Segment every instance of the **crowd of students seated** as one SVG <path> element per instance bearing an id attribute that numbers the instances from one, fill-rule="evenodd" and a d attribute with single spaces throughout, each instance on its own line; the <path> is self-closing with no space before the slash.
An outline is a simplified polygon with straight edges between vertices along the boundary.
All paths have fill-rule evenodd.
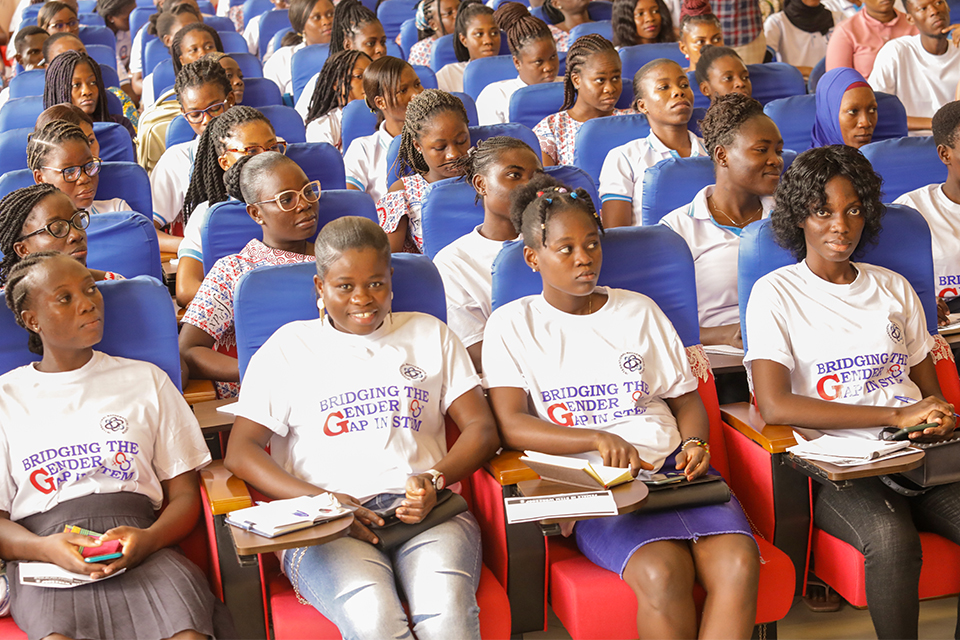
<path id="1" fill-rule="evenodd" d="M 691 480 L 712 473 L 709 416 L 699 391 L 709 365 L 699 347 L 687 348 L 665 312 L 644 294 L 598 285 L 607 230 L 658 223 L 682 238 L 692 256 L 700 345 L 744 352 L 745 371 L 716 378 L 721 401 L 752 400 L 766 422 L 796 426 L 808 434 L 875 439 L 884 427 L 928 426 L 910 438 L 948 439 L 956 424 L 933 365 L 951 354 L 943 339 L 929 334 L 922 301 L 903 275 L 859 260 L 884 227 L 883 181 L 860 150 L 875 141 L 881 117 L 900 121 L 899 134 L 932 135 L 926 146 L 946 167 L 947 180 L 912 189 L 895 200 L 918 211 L 929 226 L 938 324 L 947 324 L 960 284 L 960 34 L 945 0 L 862 0 L 786 0 L 765 18 L 750 0 L 649 0 L 506 2 L 407 0 L 410 17 L 401 29 L 358 0 L 274 0 L 270 11 L 252 16 L 232 2 L 96 0 L 97 24 L 72 0 L 20 1 L 10 29 L 7 59 L 17 66 L 0 99 L 1 137 L 25 129 L 22 165 L 0 179 L 0 289 L 37 362 L 0 374 L 0 554 L 13 622 L 31 638 L 230 638 L 240 632 L 200 571 L 176 547 L 196 526 L 201 507 L 197 470 L 211 462 L 199 425 L 176 385 L 211 380 L 218 398 L 238 398 L 223 464 L 268 499 L 329 492 L 357 511 L 349 535 L 330 543 L 285 550 L 279 561 L 299 597 L 333 622 L 345 637 L 479 638 L 480 526 L 468 510 L 387 551 L 376 546 L 383 508 L 397 502 L 396 518 L 413 525 L 433 513 L 439 491 L 469 477 L 502 448 L 577 456 L 643 474 L 674 471 Z M 588 560 L 619 576 L 636 596 L 639 637 L 750 637 L 755 622 L 762 557 L 739 499 L 729 502 L 584 520 L 567 532 Z M 922 530 L 960 545 L 960 489 L 956 483 L 918 491 L 886 476 L 853 480 L 844 491 L 813 490 L 813 523 L 864 554 L 866 599 L 879 638 L 917 638 Z M 173 381 L 155 365 L 104 354 L 104 300 L 97 283 L 137 275 L 87 265 L 89 226 L 105 213 L 130 212 L 146 200 L 148 228 L 173 266 L 182 380 Z M 424 217 L 431 195 L 459 180 L 475 192 L 476 227 L 431 254 L 445 291 L 447 319 L 393 310 L 391 254 L 427 254 Z M 284 325 L 252 357 L 241 381 L 234 302 L 241 277 L 260 267 L 314 262 L 317 318 Z M 777 73 L 810 81 L 809 144 L 790 149 L 765 103 L 764 53 Z M 751 292 L 738 291 L 740 236 L 763 223 L 797 262 L 761 277 Z M 818 385 L 826 363 L 867 353 L 899 363 L 882 384 L 850 382 L 851 393 L 829 400 Z M 507 242 L 521 242 L 524 264 L 539 276 L 543 291 L 493 308 L 493 263 Z M 416 413 L 418 427 L 331 432 L 322 410 L 370 388 L 388 390 L 368 423 L 386 425 Z M 657 220 L 648 217 L 654 168 L 674 160 L 711 167 L 712 183 L 659 185 L 682 196 Z M 596 191 L 553 178 L 552 165 L 578 165 L 590 122 L 627 122 L 585 178 Z M 369 199 L 372 219 L 353 211 L 323 211 L 320 149 L 333 152 L 343 187 Z M 224 207 L 250 218 L 260 233 L 216 261 L 207 228 Z M 72 589 L 46 589 L 19 583 L 19 562 L 45 561 L 104 580 Z M 551 401 L 562 389 L 609 388 L 616 416 L 581 402 L 558 420 Z M 80 449 L 91 453 L 81 472 L 37 479 L 47 457 L 70 458 Z M 150 195 L 106 177 L 122 156 L 150 184 Z M 85 564 L 78 547 L 121 541 L 119 560 Z M 505 50 L 506 76 L 475 81 Z M 525 95 L 544 95 L 534 119 L 519 107 Z M 460 437 L 448 448 L 445 418 L 459 426 Z M 98 539 L 62 530 L 71 523 L 101 534 Z M 693 596 L 695 582 L 708 594 L 702 606 Z M 272 32 L 278 14 L 289 28 Z"/>

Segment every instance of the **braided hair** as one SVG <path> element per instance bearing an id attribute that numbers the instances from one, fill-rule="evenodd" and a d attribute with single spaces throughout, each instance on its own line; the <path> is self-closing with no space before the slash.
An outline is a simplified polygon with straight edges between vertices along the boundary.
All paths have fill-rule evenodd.
<path id="1" fill-rule="evenodd" d="M 183 66 L 177 75 L 174 87 L 178 101 L 182 106 L 182 95 L 185 90 L 198 88 L 208 83 L 220 86 L 223 90 L 225 95 L 229 95 L 233 89 L 224 69 L 220 66 L 219 61 L 210 56 L 206 56 L 198 60 Z"/>
<path id="2" fill-rule="evenodd" d="M 565 20 L 564 14 L 549 0 L 544 0 L 542 6 L 543 13 L 547 20 L 551 24 L 557 24 Z"/>
<path id="3" fill-rule="evenodd" d="M 81 64 L 87 64 L 94 74 L 98 90 L 98 101 L 91 118 L 96 122 L 105 122 L 112 121 L 109 113 L 106 90 L 101 73 L 100 65 L 86 53 L 77 51 L 66 51 L 50 62 L 46 70 L 46 76 L 43 100 L 44 108 L 65 102 L 72 103 L 72 80 L 76 67 Z"/>
<path id="4" fill-rule="evenodd" d="M 577 39 L 569 48 L 567 54 L 564 81 L 564 101 L 559 111 L 564 111 L 572 107 L 576 103 L 577 92 L 573 84 L 572 75 L 581 73 L 583 67 L 592 55 L 602 53 L 611 53 L 616 56 L 616 50 L 611 42 L 599 34 L 586 34 Z"/>
<path id="5" fill-rule="evenodd" d="M 224 47 L 217 31 L 212 27 L 201 22 L 196 22 L 181 28 L 174 37 L 170 46 L 175 75 L 179 73 L 183 65 L 180 60 L 182 43 L 185 37 L 190 33 L 197 31 L 204 31 L 210 35 L 218 52 L 223 52 Z"/>
<path id="6" fill-rule="evenodd" d="M 97 0 L 95 10 L 104 20 L 109 25 L 109 18 L 120 16 L 127 7 L 136 5 L 136 0 Z"/>
<path id="7" fill-rule="evenodd" d="M 521 50 L 530 42 L 545 39 L 553 39 L 553 36 L 545 22 L 531 15 L 526 6 L 518 2 L 504 2 L 494 13 L 494 18 L 499 28 L 506 33 L 508 45 L 511 53 L 515 58 L 519 58 Z"/>
<path id="8" fill-rule="evenodd" d="M 227 200 L 228 194 L 223 180 L 224 172 L 217 159 L 226 152 L 226 140 L 237 132 L 240 127 L 251 122 L 260 121 L 272 126 L 268 118 L 256 109 L 246 106 L 234 106 L 219 116 L 213 118 L 199 138 L 191 180 L 185 196 L 182 211 L 184 225 L 196 207 L 205 201 L 210 205 Z"/>
<path id="9" fill-rule="evenodd" d="M 261 199 L 260 185 L 262 185 L 265 177 L 271 173 L 280 165 L 286 163 L 296 164 L 295 161 L 278 152 L 265 152 L 251 156 L 243 156 L 225 173 L 223 179 L 228 194 L 235 199 L 251 204 Z"/>
<path id="10" fill-rule="evenodd" d="M 401 76 L 407 68 L 412 68 L 407 62 L 401 59 L 389 56 L 383 56 L 370 64 L 365 71 L 363 77 L 363 85 L 365 96 L 364 100 L 370 110 L 376 113 L 378 118 L 378 128 L 384 119 L 384 114 L 376 105 L 374 99 L 381 96 L 389 108 L 396 106 L 396 96 L 401 84 Z"/>
<path id="11" fill-rule="evenodd" d="M 494 16 L 494 11 L 478 0 L 464 0 L 460 6 L 455 23 L 453 42 L 456 56 L 458 61 L 465 62 L 470 60 L 470 55 L 468 49 L 460 40 L 461 36 L 466 36 L 470 22 L 477 16 L 486 15 Z"/>
<path id="12" fill-rule="evenodd" d="M 294 46 L 305 41 L 304 32 L 307 21 L 317 4 L 323 0 L 291 0 L 288 11 L 289 21 L 293 31 L 284 35 L 281 40 L 281 47 Z M 330 2 L 332 6 L 332 0 L 325 0 Z"/>
<path id="13" fill-rule="evenodd" d="M 343 108 L 349 100 L 354 67 L 361 57 L 370 59 L 366 53 L 358 50 L 342 51 L 327 58 L 321 70 L 311 98 L 307 115 L 305 120 L 307 124 L 337 108 Z"/>
<path id="14" fill-rule="evenodd" d="M 5 286 L 13 268 L 21 259 L 14 249 L 14 245 L 18 242 L 22 234 L 23 227 L 33 210 L 43 198 L 54 193 L 62 193 L 52 184 L 41 183 L 18 189 L 0 199 L 0 251 L 4 255 L 0 261 L 0 287 Z"/>
<path id="15" fill-rule="evenodd" d="M 715 152 L 718 146 L 727 146 L 731 144 L 739 131 L 746 122 L 755 117 L 765 115 L 761 104 L 756 100 L 737 93 L 731 93 L 717 99 L 709 108 L 700 124 L 705 146 L 712 160 L 716 162 Z"/>
<path id="16" fill-rule="evenodd" d="M 78 15 L 73 6 L 57 0 L 50 0 L 43 5 L 38 14 L 37 25 L 46 30 L 55 15 L 64 9 L 69 9 L 73 14 L 76 19 Z"/>
<path id="17" fill-rule="evenodd" d="M 473 185 L 474 178 L 478 175 L 485 175 L 489 168 L 497 162 L 501 152 L 511 150 L 525 150 L 529 151 L 539 158 L 539 154 L 532 149 L 529 145 L 519 139 L 508 136 L 495 136 L 479 142 L 465 155 L 453 162 L 452 168 L 462 175 L 462 180 L 467 183 Z M 475 198 L 475 203 L 479 201 L 481 197 L 479 191 Z"/>
<path id="18" fill-rule="evenodd" d="M 602 236 L 604 232 L 602 222 L 587 191 L 582 188 L 570 189 L 548 174 L 537 174 L 526 185 L 516 188 L 511 195 L 511 208 L 510 217 L 518 234 L 522 235 L 525 246 L 536 250 L 546 245 L 547 226 L 552 216 L 558 212 L 570 208 L 577 208 L 589 215 L 595 222 Z"/>
<path id="19" fill-rule="evenodd" d="M 28 328 L 22 319 L 22 312 L 27 304 L 30 292 L 30 277 L 37 266 L 43 264 L 48 260 L 64 255 L 54 251 L 43 251 L 30 254 L 15 264 L 10 271 L 9 276 L 6 280 L 5 297 L 6 304 L 13 313 L 17 324 L 28 332 L 28 348 L 31 353 L 43 356 L 43 345 L 39 334 L 34 332 Z"/>
<path id="20" fill-rule="evenodd" d="M 450 112 L 460 116 L 464 124 L 468 125 L 469 120 L 465 109 L 460 99 L 446 92 L 436 89 L 427 89 L 412 99 L 407 107 L 405 119 L 401 134 L 401 140 L 397 160 L 399 164 L 401 174 L 413 173 L 426 174 L 430 170 L 422 154 L 414 145 L 414 140 L 419 141 L 429 122 L 437 115 L 444 112 Z"/>
<path id="21" fill-rule="evenodd" d="M 614 0 L 612 9 L 613 43 L 615 47 L 630 46 L 640 44 L 640 37 L 638 33 L 634 16 L 636 7 L 640 0 Z M 663 0 L 656 0 L 661 19 L 660 29 L 655 40 L 658 43 L 676 41 L 671 13 Z"/>
<path id="22" fill-rule="evenodd" d="M 345 49 L 344 41 L 351 39 L 364 25 L 379 21 L 376 16 L 370 9 L 365 7 L 357 0 L 342 0 L 335 8 L 329 51 L 330 56 Z"/>
<path id="23" fill-rule="evenodd" d="M 39 170 L 45 165 L 47 157 L 50 151 L 60 146 L 67 141 L 73 140 L 80 141 L 89 146 L 89 141 L 86 135 L 79 126 L 65 120 L 53 120 L 45 124 L 31 135 L 26 148 L 27 160 L 27 166 L 34 171 Z"/>

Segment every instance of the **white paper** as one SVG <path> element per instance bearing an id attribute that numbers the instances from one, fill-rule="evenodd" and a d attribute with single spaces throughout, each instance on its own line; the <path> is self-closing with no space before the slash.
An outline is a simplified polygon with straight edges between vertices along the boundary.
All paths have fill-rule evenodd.
<path id="1" fill-rule="evenodd" d="M 20 562 L 19 567 L 19 582 L 23 585 L 62 589 L 71 588 L 111 578 L 124 573 L 126 568 L 106 576 L 96 579 L 91 578 L 88 574 L 73 573 L 54 564 L 43 562 Z"/>
<path id="2" fill-rule="evenodd" d="M 510 498 L 505 498 L 505 509 L 508 524 L 543 520 L 548 518 L 610 516 L 618 514 L 617 506 L 610 490 L 604 491 L 569 493 L 552 495 Z"/>
<path id="3" fill-rule="evenodd" d="M 903 451 L 911 445 L 909 441 L 893 441 L 875 440 L 863 438 L 851 438 L 828 435 L 824 435 L 815 439 L 806 440 L 798 434 L 798 444 L 788 448 L 787 451 L 802 458 L 844 466 L 853 466 L 865 464 L 876 460 L 890 458 L 894 454 L 903 455 Z"/>
<path id="4" fill-rule="evenodd" d="M 216 408 L 216 411 L 222 413 L 233 416 L 236 416 L 237 405 L 236 401 L 229 403 L 225 404 Z"/>
<path id="5" fill-rule="evenodd" d="M 948 324 L 944 326 L 939 327 L 938 330 L 941 334 L 950 334 L 960 332 L 960 313 L 951 313 L 948 317 Z"/>
<path id="6" fill-rule="evenodd" d="M 729 345 L 705 345 L 704 350 L 707 355 L 726 355 L 743 357 L 745 353 L 743 349 Z"/>

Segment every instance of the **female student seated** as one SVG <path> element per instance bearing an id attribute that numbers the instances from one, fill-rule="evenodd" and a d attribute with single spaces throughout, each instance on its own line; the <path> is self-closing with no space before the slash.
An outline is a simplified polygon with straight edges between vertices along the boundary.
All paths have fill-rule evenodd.
<path id="1" fill-rule="evenodd" d="M 816 96 L 816 118 L 812 130 L 812 147 L 818 147 L 837 144 L 844 144 L 858 149 L 871 142 L 878 120 L 877 101 L 873 90 L 860 73 L 851 68 L 841 67 L 826 72 L 817 85 Z"/>
<path id="2" fill-rule="evenodd" d="M 610 41 L 597 34 L 587 34 L 577 39 L 568 52 L 564 80 L 564 101 L 559 112 L 545 118 L 532 129 L 540 141 L 544 165 L 573 165 L 576 135 L 583 123 L 593 118 L 634 113 L 629 109 L 623 110 L 615 108 L 622 89 L 620 58 Z"/>
<path id="3" fill-rule="evenodd" d="M 62 103 L 45 109 L 38 117 L 35 126 L 35 131 L 38 131 L 51 122 L 60 120 L 78 126 L 87 138 L 91 152 L 96 157 L 100 157 L 100 147 L 94 131 L 92 118 L 78 107 L 70 103 Z"/>
<path id="4" fill-rule="evenodd" d="M 683 0 L 681 12 L 679 46 L 680 50 L 689 61 L 688 71 L 695 69 L 699 58 L 701 49 L 706 45 L 723 46 L 724 42 L 721 23 L 715 14 L 713 14 L 708 0 Z"/>
<path id="5" fill-rule="evenodd" d="M 752 98 L 752 85 L 748 68 L 734 49 L 722 46 L 706 45 L 699 51 L 700 55 L 696 64 L 695 76 L 701 94 L 709 98 L 712 103 L 718 98 L 729 93 L 740 93 L 748 98 Z"/>
<path id="6" fill-rule="evenodd" d="M 422 205 L 433 183 L 460 175 L 455 163 L 466 154 L 470 146 L 467 114 L 461 101 L 448 93 L 435 89 L 428 89 L 410 101 L 401 135 L 401 142 L 398 154 L 399 173 L 404 174 L 377 203 L 377 212 L 380 225 L 388 234 L 392 251 L 423 253 L 423 242 L 420 213 Z"/>
<path id="7" fill-rule="evenodd" d="M 161 39 L 165 46 L 169 47 L 173 37 L 179 29 L 194 21 L 202 21 L 202 17 L 196 4 L 196 0 L 161 0 L 157 5 L 157 12 L 151 15 L 148 22 L 134 35 L 130 57 L 130 68 L 132 89 L 138 98 L 142 95 L 144 76 L 152 73 L 152 69 L 147 69 L 145 75 L 143 67 L 143 38 L 147 35 L 154 35 Z M 195 20 L 187 18 L 180 20 L 179 16 L 187 13 L 192 14 Z M 161 20 L 164 13 L 173 14 Z"/>
<path id="8" fill-rule="evenodd" d="M 413 67 L 399 58 L 385 56 L 373 61 L 363 74 L 364 99 L 368 107 L 377 114 L 378 126 L 376 133 L 354 139 L 344 153 L 344 160 L 347 188 L 367 192 L 376 203 L 387 191 L 387 152 L 394 137 L 400 135 L 405 121 L 407 108 L 410 101 L 424 90 Z M 349 3 L 355 0 L 342 0 Z"/>
<path id="9" fill-rule="evenodd" d="M 456 18 L 459 6 L 459 0 L 422 0 L 417 6 L 415 16 L 419 40 L 412 46 L 407 58 L 408 62 L 413 65 L 429 66 L 434 44 L 439 37 L 454 32 Z"/>
<path id="10" fill-rule="evenodd" d="M 305 29 L 310 28 L 313 33 L 311 39 L 314 43 L 329 43 L 332 30 L 332 25 L 335 8 L 333 3 L 328 0 L 299 0 L 289 3 L 285 0 L 272 0 L 275 10 L 288 10 L 288 18 L 294 31 L 281 37 L 280 47 L 292 47 L 304 42 Z M 260 29 L 263 18 L 270 12 L 265 12 L 259 16 L 249 21 L 243 31 L 243 35 L 248 44 L 248 49 L 251 54 L 260 57 Z M 263 58 L 265 64 L 275 52 L 273 38 L 266 46 Z"/>
<path id="11" fill-rule="evenodd" d="M 128 118 L 120 114 L 110 114 L 108 107 L 107 94 L 102 78 L 99 64 L 85 53 L 77 51 L 65 51 L 54 58 L 47 67 L 43 100 L 44 108 L 66 102 L 74 104 L 80 108 L 96 122 L 115 122 L 121 124 L 130 134 L 132 139 L 136 137 L 136 131 Z"/>
<path id="12" fill-rule="evenodd" d="M 343 109 L 350 101 L 364 99 L 363 82 L 363 75 L 373 60 L 361 50 L 346 50 L 328 57 L 324 63 L 309 102 L 309 110 L 302 115 L 306 123 L 306 137 L 308 142 L 327 142 L 342 150 L 341 122 Z"/>
<path id="13" fill-rule="evenodd" d="M 479 123 L 485 125 L 509 122 L 509 105 L 511 97 L 518 89 L 534 84 L 554 82 L 559 68 L 559 62 L 555 42 L 546 24 L 541 20 L 532 16 L 527 8 L 519 2 L 504 2 L 493 15 L 500 29 L 506 33 L 508 43 L 518 74 L 517 78 L 498 81 L 487 85 L 479 94 L 476 101 Z"/>
<path id="14" fill-rule="evenodd" d="M 706 155 L 703 140 L 687 129 L 692 114 L 694 97 L 686 74 L 678 63 L 661 57 L 646 64 L 634 76 L 633 85 L 635 98 L 634 109 L 646 115 L 651 131 L 649 135 L 614 148 L 608 153 L 600 172 L 600 198 L 602 202 L 602 214 L 605 228 L 642 225 L 642 203 L 643 179 L 646 169 L 669 157 L 696 157 Z"/>
<path id="15" fill-rule="evenodd" d="M 470 60 L 499 55 L 501 42 L 500 29 L 494 18 L 494 11 L 477 0 L 465 0 L 461 5 L 456 18 L 453 43 L 458 62 L 447 64 L 436 73 L 438 88 L 448 92 L 463 92 L 463 78 L 465 69 Z"/>
<path id="16" fill-rule="evenodd" d="M 210 29 L 194 33 L 187 41 L 188 48 L 183 46 L 183 40 L 180 34 L 187 29 L 194 29 L 203 24 L 198 11 L 190 11 L 193 7 L 189 5 L 182 5 L 174 8 L 170 13 L 161 15 L 157 22 L 158 35 L 170 51 L 175 75 L 186 64 L 210 52 L 223 50 L 222 42 L 215 30 Z M 153 70 L 151 68 L 143 81 L 142 86 L 141 107 L 146 108 L 152 106 L 159 97 L 153 83 Z M 189 60 L 181 60 L 182 53 L 187 53 Z"/>
<path id="17" fill-rule="evenodd" d="M 203 57 L 208 58 L 218 63 L 224 71 L 231 86 L 234 99 L 236 104 L 243 104 L 243 99 L 245 91 L 245 84 L 242 70 L 236 60 L 227 53 L 213 52 Z"/>
<path id="18" fill-rule="evenodd" d="M 613 45 L 618 48 L 636 45 L 677 41 L 673 20 L 664 0 L 614 0 L 612 9 Z"/>
<path id="19" fill-rule="evenodd" d="M 9 562 L 12 617 L 30 638 L 165 638 L 188 639 L 236 637 L 228 611 L 212 594 L 203 573 L 174 547 L 194 529 L 201 509 L 197 470 L 211 460 L 194 415 L 166 373 L 151 363 L 110 356 L 93 349 L 103 338 L 104 302 L 91 273 L 77 261 L 56 252 L 39 252 L 25 258 L 10 272 L 4 296 L 19 325 L 28 331 L 30 349 L 42 359 L 0 376 L 3 395 L 0 412 L 0 556 Z M 21 585 L 17 578 L 20 561 L 49 561 L 69 571 L 109 579 L 64 590 Z M 120 540 L 123 556 L 110 562 L 84 563 L 77 547 L 99 547 L 97 538 L 64 532 L 64 525 L 76 525 L 101 534 L 99 541 Z M 111 450 L 124 451 L 125 455 L 104 455 Z M 83 451 L 100 455 L 82 456 Z"/>
<path id="20" fill-rule="evenodd" d="M 808 150 L 796 158 L 779 185 L 772 226 L 777 243 L 792 252 L 799 262 L 776 270 L 756 281 L 746 311 L 749 349 L 744 362 L 751 372 L 756 401 L 765 422 L 794 425 L 814 437 L 825 434 L 842 437 L 876 439 L 888 425 L 898 428 L 931 423 L 926 429 L 910 434 L 911 439 L 939 440 L 950 436 L 955 429 L 954 407 L 943 399 L 934 365 L 943 352 L 928 332 L 921 303 L 909 282 L 896 272 L 851 259 L 878 236 L 882 228 L 881 179 L 858 151 L 843 144 Z M 865 556 L 865 590 L 872 621 L 879 638 L 916 638 L 918 633 L 918 585 L 922 560 L 918 531 L 932 531 L 960 544 L 960 483 L 907 492 L 896 475 L 853 480 L 841 491 L 824 489 L 814 492 L 813 513 L 815 526 L 853 546 Z M 829 393 L 818 392 L 818 366 L 869 353 L 897 366 L 875 368 L 868 378 L 850 382 L 829 382 Z"/>
<path id="21" fill-rule="evenodd" d="M 132 88 L 130 82 L 129 66 L 131 42 L 130 23 L 130 15 L 136 7 L 136 0 L 99 0 L 96 5 L 96 11 L 103 19 L 106 27 L 113 32 L 116 42 L 116 69 L 118 73 L 121 89 L 133 96 Z"/>
<path id="22" fill-rule="evenodd" d="M 826 56 L 827 43 L 835 25 L 843 20 L 842 14 L 834 14 L 818 0 L 785 0 L 783 10 L 769 16 L 764 22 L 763 28 L 767 44 L 775 52 L 777 60 L 795 66 L 807 78 L 815 65 Z"/>
<path id="23" fill-rule="evenodd" d="M 543 293 L 513 301 L 494 311 L 486 325 L 482 358 L 485 381 L 506 447 L 584 458 L 632 471 L 680 471 L 692 479 L 709 471 L 708 420 L 685 349 L 667 316 L 647 297 L 630 291 L 596 287 L 602 264 L 602 226 L 588 195 L 582 188 L 571 192 L 545 176 L 535 178 L 514 193 L 512 217 L 524 240 L 524 261 L 543 278 Z M 635 593 L 638 602 L 637 625 L 642 637 L 749 637 L 755 620 L 759 564 L 757 547 L 739 503 L 734 499 L 727 503 L 647 514 L 639 512 L 578 522 L 574 531 L 579 549 L 593 562 L 620 575 Z M 646 409 L 620 419 L 607 412 L 575 409 L 568 427 L 552 421 L 551 390 L 611 388 L 620 407 L 636 405 L 631 388 L 618 382 L 625 379 L 619 363 L 624 353 L 640 353 L 645 367 L 635 378 L 645 388 Z M 707 590 L 707 599 L 699 627 L 692 593 L 695 579 Z"/>
<path id="24" fill-rule="evenodd" d="M 447 304 L 447 322 L 450 328 L 465 345 L 477 370 L 481 371 L 481 354 L 484 329 L 492 310 L 492 265 L 504 242 L 517 238 L 517 232 L 510 217 L 510 195 L 543 171 L 539 155 L 524 142 L 513 137 L 497 136 L 478 143 L 476 147 L 455 163 L 455 168 L 476 191 L 483 203 L 484 213 L 483 223 L 468 234 L 452 242 L 437 253 L 434 261 L 443 280 Z"/>
<path id="25" fill-rule="evenodd" d="M 190 379 L 207 379 L 215 381 L 219 398 L 236 396 L 239 389 L 240 376 L 236 355 L 236 342 L 233 312 L 234 294 L 237 283 L 243 274 L 261 266 L 312 261 L 314 248 L 310 240 L 316 233 L 320 187 L 319 181 L 310 181 L 294 161 L 277 152 L 268 152 L 257 155 L 241 157 L 223 177 L 230 196 L 247 203 L 247 213 L 262 227 L 263 240 L 253 239 L 237 254 L 219 259 L 207 274 L 184 315 L 180 339 L 180 353 L 187 366 Z"/>
<path id="26" fill-rule="evenodd" d="M 38 13 L 38 26 L 51 34 L 66 32 L 75 35 L 79 33 L 80 26 L 76 7 L 64 2 L 60 2 L 53 0 L 45 3 Z"/>
<path id="27" fill-rule="evenodd" d="M 593 21 L 588 14 L 589 0 L 544 0 L 542 4 L 544 14 L 549 27 L 555 38 L 557 50 L 561 52 L 568 51 L 571 45 L 569 37 L 571 31 L 575 26 Z"/>
<path id="28" fill-rule="evenodd" d="M 292 57 L 296 52 L 309 45 L 330 43 L 335 11 L 332 0 L 292 0 L 289 11 L 289 19 L 294 32 L 285 35 L 281 41 L 281 47 L 266 59 L 263 68 L 264 77 L 273 80 L 284 94 L 293 94 L 291 65 Z"/>
<path id="29" fill-rule="evenodd" d="M 362 217 L 343 217 L 326 224 L 316 241 L 317 269 L 315 284 L 321 315 L 319 319 L 289 323 L 278 330 L 258 351 L 247 368 L 225 462 L 228 469 L 269 497 L 280 499 L 331 491 L 343 503 L 359 506 L 349 535 L 330 543 L 285 551 L 281 565 L 298 592 L 338 627 L 345 638 L 410 637 L 411 631 L 419 638 L 480 638 L 476 596 L 481 560 L 479 528 L 469 511 L 436 525 L 386 553 L 375 547 L 377 532 L 369 526 L 384 524 L 376 510 L 402 499 L 396 516 L 409 525 L 427 518 L 435 503 L 437 490 L 469 476 L 500 447 L 495 424 L 466 351 L 445 324 L 425 313 L 391 313 L 390 242 L 377 224 Z M 322 409 L 359 393 L 388 398 L 365 423 L 355 418 L 332 431 L 323 427 L 328 410 L 316 411 L 318 390 Z M 461 428 L 458 440 L 448 450 L 444 425 L 445 413 Z M 410 424 L 411 415 L 417 415 L 418 427 L 377 429 L 374 424 Z M 411 625 L 397 594 L 403 593 L 409 608 Z M 318 362 L 337 362 L 337 367 L 317 367 Z"/>

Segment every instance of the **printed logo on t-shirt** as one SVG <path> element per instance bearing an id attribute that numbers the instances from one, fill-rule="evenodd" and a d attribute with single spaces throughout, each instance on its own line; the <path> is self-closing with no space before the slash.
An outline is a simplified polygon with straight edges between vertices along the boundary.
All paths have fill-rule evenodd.
<path id="1" fill-rule="evenodd" d="M 115 414 L 108 414 L 101 419 L 100 424 L 101 429 L 108 433 L 125 433 L 128 428 L 127 420 L 123 417 Z"/>
<path id="2" fill-rule="evenodd" d="M 400 366 L 400 373 L 407 379 L 413 381 L 420 381 L 426 379 L 426 374 L 424 370 L 413 364 L 406 363 Z"/>
<path id="3" fill-rule="evenodd" d="M 843 358 L 814 364 L 819 378 L 816 389 L 819 396 L 825 400 L 832 400 L 857 398 L 904 382 L 907 362 L 907 354 L 897 353 L 875 353 Z"/>
<path id="4" fill-rule="evenodd" d="M 619 365 L 623 373 L 629 375 L 643 373 L 644 363 L 642 357 L 638 354 L 633 352 L 624 352 L 619 359 Z"/>
<path id="5" fill-rule="evenodd" d="M 899 325 L 894 322 L 890 322 L 887 327 L 887 333 L 890 338 L 896 343 L 903 343 L 903 332 Z"/>
<path id="6" fill-rule="evenodd" d="M 138 473 L 135 466 L 140 450 L 138 443 L 126 440 L 113 439 L 104 441 L 96 441 L 40 450 L 20 460 L 24 471 L 30 473 L 28 477 L 32 486 L 43 494 L 51 494 L 64 484 L 78 481 L 89 476 L 106 478 L 122 482 L 136 480 Z M 126 430 L 126 421 L 121 418 L 124 424 L 123 429 Z M 106 416 L 116 418 L 121 416 Z"/>
<path id="7" fill-rule="evenodd" d="M 938 297 L 949 299 L 956 297 L 960 294 L 960 275 L 942 275 L 937 277 L 937 285 L 941 289 L 937 292 Z"/>
<path id="8" fill-rule="evenodd" d="M 391 428 L 419 431 L 423 421 L 421 416 L 430 401 L 430 391 L 412 386 L 387 385 L 345 392 L 322 399 L 318 402 L 318 409 L 323 415 L 323 431 L 326 436 L 332 436 Z M 405 376 L 418 376 L 420 380 L 427 376 L 421 368 L 406 363 L 401 368 L 401 373 Z M 402 410 L 402 404 L 406 404 L 406 408 Z"/>
<path id="9" fill-rule="evenodd" d="M 621 418 L 643 414 L 648 409 L 646 405 L 650 395 L 648 384 L 641 380 L 618 383 L 594 384 L 562 387 L 540 391 L 541 401 L 545 405 L 548 418 L 556 424 L 566 426 L 579 426 L 604 424 Z M 622 394 L 629 394 L 629 403 L 623 403 L 624 398 Z"/>

